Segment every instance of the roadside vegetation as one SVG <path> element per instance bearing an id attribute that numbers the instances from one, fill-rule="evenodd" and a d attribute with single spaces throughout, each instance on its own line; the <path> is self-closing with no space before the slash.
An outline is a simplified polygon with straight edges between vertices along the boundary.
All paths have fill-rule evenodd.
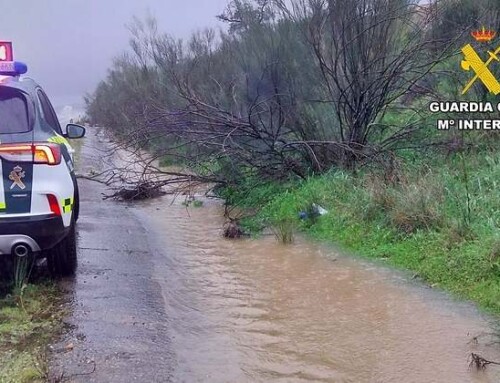
<path id="1" fill-rule="evenodd" d="M 48 380 L 47 345 L 61 329 L 62 318 L 65 314 L 62 304 L 62 295 L 56 286 L 51 283 L 38 283 L 38 284 L 23 285 L 20 289 L 16 289 L 10 294 L 0 300 L 0 382 L 7 383 L 44 382 Z"/>
<path id="2" fill-rule="evenodd" d="M 55 283 L 50 280 L 47 269 L 36 268 L 34 258 L 30 255 L 22 258 L 0 258 L 0 383 L 12 383 L 43 382 L 48 381 L 48 369 L 47 346 L 62 329 L 62 322 L 66 312 L 63 305 L 63 295 Z"/>
<path id="3" fill-rule="evenodd" d="M 0 332 L 0 382 L 4 383 L 33 382 L 44 382 L 48 377 L 48 370 L 46 354 L 46 347 L 49 342 L 61 328 L 62 319 L 65 313 L 62 307 L 62 295 L 54 283 L 48 281 L 42 273 L 34 268 L 34 259 L 30 256 L 9 260 L 2 257 L 0 267 Z"/>
<path id="4" fill-rule="evenodd" d="M 107 127 L 122 151 L 148 152 L 146 164 L 135 181 L 155 188 L 174 183 L 209 183 L 228 204 L 245 208 L 252 214 L 242 222 L 248 232 L 270 227 L 282 242 L 291 242 L 295 231 L 302 230 L 316 238 L 339 243 L 361 255 L 386 260 L 388 264 L 410 270 L 429 283 L 478 302 L 482 307 L 500 314 L 500 201 L 496 190 L 500 181 L 499 135 L 497 131 L 437 131 L 437 118 L 457 118 L 458 114 L 430 113 L 429 104 L 434 101 L 496 101 L 478 81 L 465 96 L 460 93 L 472 74 L 461 69 L 461 47 L 470 42 L 480 53 L 496 50 L 495 41 L 480 44 L 473 41 L 471 31 L 487 27 L 497 31 L 500 27 L 499 2 L 487 0 L 440 0 L 427 4 L 406 0 L 232 0 L 218 18 L 228 28 L 224 31 L 204 30 L 183 41 L 160 32 L 153 18 L 136 19 L 130 24 L 131 50 L 116 59 L 107 77 L 86 100 L 89 123 Z M 131 170 L 125 166 L 102 176 L 109 182 L 126 179 Z M 497 114 L 468 114 L 460 118 L 497 118 Z M 156 165 L 176 165 L 176 171 L 165 171 Z M 498 65 L 489 66 L 494 74 L 500 73 Z M 320 206 L 327 214 L 317 214 Z"/>

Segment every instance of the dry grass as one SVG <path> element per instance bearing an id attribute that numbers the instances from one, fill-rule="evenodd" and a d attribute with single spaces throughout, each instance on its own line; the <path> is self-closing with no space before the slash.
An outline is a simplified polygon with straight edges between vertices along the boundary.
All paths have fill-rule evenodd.
<path id="1" fill-rule="evenodd" d="M 294 239 L 294 233 L 296 229 L 296 222 L 292 219 L 283 219 L 275 221 L 272 225 L 271 229 L 278 241 L 282 242 L 284 244 L 289 244 L 293 243 Z"/>
<path id="2" fill-rule="evenodd" d="M 387 183 L 385 179 L 372 174 L 366 178 L 365 187 L 369 196 L 370 206 L 367 210 L 369 213 L 368 219 L 372 218 L 374 212 L 385 214 L 389 223 L 400 231 L 406 234 L 410 234 L 420 230 L 426 230 L 439 227 L 443 225 L 444 221 L 443 213 L 440 207 L 443 201 L 444 189 L 443 185 L 434 177 L 429 173 L 421 176 L 411 182 L 407 181 L 401 182 L 397 184 Z"/>

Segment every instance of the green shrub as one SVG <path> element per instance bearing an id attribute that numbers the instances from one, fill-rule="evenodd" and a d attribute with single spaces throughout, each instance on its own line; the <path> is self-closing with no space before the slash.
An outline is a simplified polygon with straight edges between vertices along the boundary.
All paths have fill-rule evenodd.
<path id="1" fill-rule="evenodd" d="M 283 219 L 274 221 L 271 225 L 271 229 L 278 241 L 282 242 L 284 244 L 289 244 L 293 242 L 294 238 L 294 233 L 296 229 L 297 225 L 296 221 L 293 219 Z"/>

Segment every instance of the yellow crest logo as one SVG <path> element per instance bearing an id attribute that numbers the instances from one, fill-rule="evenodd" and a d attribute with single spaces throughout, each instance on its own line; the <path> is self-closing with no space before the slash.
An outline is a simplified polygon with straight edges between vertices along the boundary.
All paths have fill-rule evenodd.
<path id="1" fill-rule="evenodd" d="M 486 52 L 490 55 L 487 61 L 483 61 L 471 44 L 468 44 L 462 48 L 462 51 L 464 58 L 461 63 L 462 69 L 466 71 L 473 71 L 475 75 L 466 85 L 462 92 L 464 94 L 479 80 L 483 83 L 490 93 L 497 95 L 500 93 L 500 84 L 499 82 L 489 68 L 489 67 L 493 61 L 500 61 L 498 56 L 500 53 L 500 45 L 494 52 L 488 51 Z M 481 43 L 485 43 L 489 42 L 495 38 L 497 32 L 490 30 L 486 30 L 483 26 L 482 30 L 475 31 L 471 33 L 475 40 Z"/>
<path id="2" fill-rule="evenodd" d="M 25 177 L 25 173 L 22 168 L 23 167 L 17 166 L 15 167 L 14 167 L 9 176 L 9 179 L 13 182 L 10 187 L 11 191 L 16 186 L 23 190 L 26 188 L 25 184 L 24 184 L 21 179 Z"/>

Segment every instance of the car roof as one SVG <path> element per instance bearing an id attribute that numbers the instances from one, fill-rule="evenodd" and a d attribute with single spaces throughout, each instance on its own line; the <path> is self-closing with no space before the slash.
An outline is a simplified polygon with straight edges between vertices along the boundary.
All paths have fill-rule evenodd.
<path id="1" fill-rule="evenodd" d="M 18 89 L 33 96 L 35 94 L 36 90 L 39 86 L 32 78 L 23 76 L 21 77 L 3 76 L 0 82 L 0 87 L 4 86 L 11 88 Z"/>
<path id="2" fill-rule="evenodd" d="M 0 76 L 0 89 L 5 88 L 21 91 L 30 102 L 28 104 L 28 112 L 33 125 L 30 131 L 10 134 L 8 133 L 2 133 L 2 142 L 22 142 L 31 140 L 44 141 L 58 133 L 46 123 L 42 123 L 42 120 L 38 111 L 37 92 L 42 87 L 31 78 L 26 76 L 14 77 Z"/>

